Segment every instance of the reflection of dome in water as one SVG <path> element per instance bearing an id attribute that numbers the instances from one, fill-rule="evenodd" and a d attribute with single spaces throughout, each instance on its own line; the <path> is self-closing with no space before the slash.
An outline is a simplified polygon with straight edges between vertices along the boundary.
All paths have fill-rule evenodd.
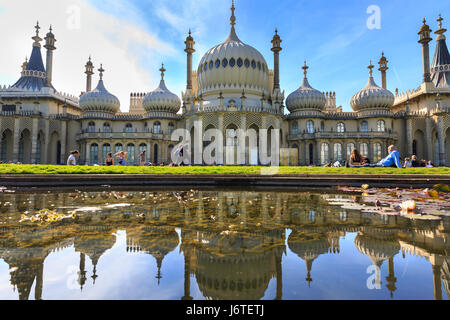
<path id="1" fill-rule="evenodd" d="M 85 234 L 75 237 L 74 246 L 76 251 L 87 255 L 91 260 L 94 267 L 92 279 L 93 278 L 94 283 L 98 276 L 96 273 L 96 267 L 100 258 L 105 252 L 113 247 L 116 241 L 116 236 L 110 233 L 95 233 Z"/>
<path id="2" fill-rule="evenodd" d="M 441 276 L 444 288 L 446 292 L 448 300 L 449 298 L 450 300 L 450 263 L 449 258 L 445 259 L 445 260 L 441 269 Z"/>
<path id="3" fill-rule="evenodd" d="M 195 250 L 197 265 L 195 269 L 196 279 L 200 290 L 207 299 L 216 300 L 258 300 L 263 298 L 271 279 L 277 276 L 277 264 L 281 263 L 281 257 L 284 250 L 284 231 L 274 230 L 266 233 L 254 234 L 248 236 L 243 234 L 225 235 L 212 234 L 208 237 L 203 237 L 210 239 L 205 244 Z"/>
<path id="4" fill-rule="evenodd" d="M 398 241 L 392 240 L 386 240 L 378 239 L 368 236 L 364 234 L 359 234 L 355 239 L 355 245 L 358 250 L 363 254 L 368 256 L 374 265 L 381 267 L 383 261 L 387 260 L 397 254 L 400 250 L 400 245 Z"/>
<path id="5" fill-rule="evenodd" d="M 175 250 L 179 243 L 179 237 L 177 232 L 173 228 L 159 227 L 144 227 L 139 229 L 127 230 L 127 251 L 136 251 L 148 253 L 152 255 L 156 259 L 157 263 L 158 273 L 156 277 L 158 280 L 162 278 L 161 273 L 162 262 L 165 256 L 174 250 Z"/>
<path id="6" fill-rule="evenodd" d="M 321 233 L 305 232 L 300 230 L 294 229 L 289 236 L 288 241 L 288 246 L 291 251 L 296 254 L 305 261 L 306 266 L 308 274 L 306 280 L 310 283 L 312 280 L 311 275 L 312 263 L 319 255 L 328 253 L 328 252 L 332 251 L 329 241 L 325 234 Z"/>

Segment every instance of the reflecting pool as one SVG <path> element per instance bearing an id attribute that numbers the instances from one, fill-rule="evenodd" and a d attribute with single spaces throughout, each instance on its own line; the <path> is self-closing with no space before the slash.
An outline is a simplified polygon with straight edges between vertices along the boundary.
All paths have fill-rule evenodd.
<path id="1" fill-rule="evenodd" d="M 364 207 L 361 194 L 348 192 L 334 193 L 278 191 L 206 190 L 138 191 L 105 189 L 101 190 L 0 191 L 0 299 L 159 299 L 168 300 L 233 299 L 237 300 L 274 299 L 448 299 L 450 294 L 450 269 L 449 244 L 450 218 L 446 209 L 432 207 L 439 214 L 433 219 L 412 219 L 404 215 L 382 214 Z"/>

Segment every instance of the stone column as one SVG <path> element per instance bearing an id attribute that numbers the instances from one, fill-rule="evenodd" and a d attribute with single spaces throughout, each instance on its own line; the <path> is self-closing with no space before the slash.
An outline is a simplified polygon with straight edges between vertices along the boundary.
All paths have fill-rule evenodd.
<path id="1" fill-rule="evenodd" d="M 20 137 L 20 118 L 15 118 L 14 121 L 14 127 L 12 139 L 13 147 L 13 162 L 16 163 L 18 162 L 19 145 Z"/>
<path id="2" fill-rule="evenodd" d="M 50 139 L 49 124 L 50 126 L 49 120 L 45 120 L 44 135 L 44 142 L 41 146 L 42 150 L 41 154 L 42 154 L 41 164 L 49 164 L 50 162 L 49 155 Z"/>
<path id="3" fill-rule="evenodd" d="M 439 149 L 439 158 L 440 166 L 444 166 L 446 165 L 445 148 L 445 133 L 444 129 L 443 116 L 438 116 L 438 128 L 437 133 L 438 131 Z"/>
<path id="4" fill-rule="evenodd" d="M 84 164 L 90 165 L 90 147 L 91 143 L 86 142 L 85 146 L 86 148 L 85 154 L 86 156 L 85 155 L 86 163 Z"/>
<path id="5" fill-rule="evenodd" d="M 36 162 L 37 141 L 38 131 L 38 120 L 37 118 L 33 118 L 32 120 L 31 139 L 31 164 L 35 164 Z M 42 144 L 41 147 L 42 149 Z"/>
<path id="6" fill-rule="evenodd" d="M 65 159 L 67 155 L 66 153 L 67 137 L 67 121 L 64 121 L 64 119 L 61 123 L 61 158 L 60 162 L 63 164 L 64 164 L 66 159 Z M 100 146 L 99 147 L 100 149 Z"/>
<path id="7" fill-rule="evenodd" d="M 238 155 L 238 164 L 244 164 L 248 165 L 249 164 L 249 160 L 246 155 L 247 154 L 246 150 L 247 150 L 245 143 L 246 143 L 246 137 L 247 136 L 243 135 L 239 137 L 239 146 L 244 146 L 242 147 L 237 149 Z M 245 132 L 247 127 L 246 119 L 247 120 L 245 112 L 244 114 L 241 114 L 241 124 L 240 128 Z"/>
<path id="8" fill-rule="evenodd" d="M 425 120 L 426 127 L 425 130 L 425 141 L 427 142 L 425 148 L 426 156 L 424 156 L 428 159 L 433 159 L 433 147 L 432 138 L 433 122 L 431 118 L 427 117 Z"/>
<path id="9" fill-rule="evenodd" d="M 413 153 L 413 144 L 412 125 L 412 120 L 411 118 L 407 118 L 406 121 L 406 131 L 407 149 L 408 157 L 410 157 Z"/>

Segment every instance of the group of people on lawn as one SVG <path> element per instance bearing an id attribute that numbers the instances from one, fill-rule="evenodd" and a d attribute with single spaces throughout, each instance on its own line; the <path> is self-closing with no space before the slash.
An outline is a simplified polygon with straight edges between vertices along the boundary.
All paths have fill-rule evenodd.
<path id="1" fill-rule="evenodd" d="M 400 159 L 400 155 L 395 145 L 388 146 L 388 156 L 375 164 L 371 164 L 368 158 L 361 155 L 357 149 L 354 149 L 351 154 L 350 159 L 346 164 L 347 167 L 355 168 L 368 167 L 393 167 L 398 168 L 421 167 L 431 168 L 433 165 L 431 161 L 418 161 L 416 156 L 414 155 L 410 158 L 405 158 L 403 164 Z M 109 166 L 117 165 L 122 166 L 127 166 L 128 152 L 120 151 L 115 154 L 108 153 L 104 165 Z M 75 165 L 80 154 L 78 150 L 71 151 L 71 152 L 66 165 Z M 150 165 L 146 163 L 146 152 L 144 149 L 139 156 L 141 166 Z M 337 166 L 331 163 L 326 165 L 327 167 Z"/>

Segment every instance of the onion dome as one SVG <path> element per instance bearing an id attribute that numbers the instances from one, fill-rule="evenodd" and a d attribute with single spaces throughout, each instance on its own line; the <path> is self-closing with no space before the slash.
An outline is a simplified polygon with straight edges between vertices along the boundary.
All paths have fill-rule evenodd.
<path id="1" fill-rule="evenodd" d="M 326 100 L 325 95 L 321 92 L 311 87 L 308 81 L 307 76 L 308 67 L 305 60 L 305 64 L 302 68 L 304 71 L 304 77 L 303 82 L 299 89 L 298 89 L 289 95 L 286 101 L 286 105 L 289 111 L 293 112 L 297 111 L 301 109 L 314 109 L 323 110 L 326 104 Z"/>
<path id="2" fill-rule="evenodd" d="M 168 90 L 165 84 L 164 78 L 164 74 L 166 70 L 163 63 L 161 70 L 161 80 L 159 86 L 154 90 L 146 95 L 143 100 L 142 104 L 144 108 L 147 112 L 161 111 L 168 112 L 176 113 L 180 110 L 181 101 L 179 97 Z"/>
<path id="3" fill-rule="evenodd" d="M 120 102 L 118 98 L 112 94 L 108 92 L 104 85 L 103 80 L 103 72 L 105 71 L 102 66 L 98 70 L 100 73 L 100 79 L 96 88 L 93 90 L 84 94 L 80 98 L 80 106 L 84 112 L 102 112 L 114 114 L 120 110 Z"/>
<path id="4" fill-rule="evenodd" d="M 240 93 L 244 88 L 247 93 L 253 92 L 259 94 L 269 91 L 268 82 L 268 76 L 269 72 L 266 61 L 260 52 L 251 46 L 244 43 L 238 38 L 235 29 L 236 19 L 234 15 L 235 8 L 233 3 L 232 9 L 232 15 L 230 19 L 231 29 L 229 36 L 224 42 L 208 50 L 201 60 L 197 72 L 198 77 L 199 93 L 204 95 L 210 92 L 222 91 L 224 93 L 231 91 Z"/>
<path id="5" fill-rule="evenodd" d="M 388 90 L 382 88 L 377 85 L 374 80 L 373 75 L 373 69 L 374 67 L 371 62 L 368 67 L 370 76 L 367 85 L 360 91 L 353 96 L 351 100 L 351 106 L 354 111 L 360 111 L 364 109 L 385 108 L 390 108 L 394 103 L 395 98 L 393 94 Z"/>
<path id="6" fill-rule="evenodd" d="M 380 239 L 372 237 L 365 235 L 359 234 L 355 239 L 355 245 L 359 252 L 369 257 L 373 264 L 379 267 L 382 265 L 383 261 L 387 260 L 392 257 L 398 253 L 400 249 L 400 245 L 398 241 L 392 240 L 388 240 Z"/>

